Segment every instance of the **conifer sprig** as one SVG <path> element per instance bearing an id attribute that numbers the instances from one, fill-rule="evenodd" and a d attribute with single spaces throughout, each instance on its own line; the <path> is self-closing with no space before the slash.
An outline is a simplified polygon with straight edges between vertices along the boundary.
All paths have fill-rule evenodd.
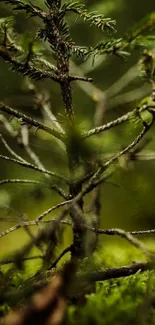
<path id="1" fill-rule="evenodd" d="M 5 0 L 1 0 L 2 3 L 2 1 L 6 4 L 9 4 L 13 6 L 14 6 L 13 10 L 25 10 L 26 12 L 26 13 L 30 14 L 31 18 L 33 16 L 37 16 L 43 19 L 44 17 L 45 19 L 46 13 L 41 10 L 40 7 L 36 6 L 34 6 L 29 0 L 29 4 L 27 4 L 19 0 Z"/>
<path id="2" fill-rule="evenodd" d="M 97 12 L 92 12 L 88 13 L 84 5 L 79 4 L 79 2 L 70 2 L 66 4 L 61 8 L 66 12 L 73 12 L 75 13 L 85 21 L 87 21 L 90 25 L 94 25 L 100 29 L 102 31 L 106 31 L 110 33 L 115 33 L 116 31 L 115 27 L 114 26 L 116 25 L 116 21 L 109 18 L 104 17 L 104 15 L 100 14 L 95 13 Z"/>
<path id="3" fill-rule="evenodd" d="M 47 71 L 44 70 L 36 67 L 26 60 L 23 63 L 20 57 L 11 56 L 9 52 L 7 51 L 5 47 L 1 46 L 0 47 L 0 55 L 5 61 L 9 63 L 13 71 L 17 71 L 21 75 L 30 77 L 35 80 L 39 80 L 43 78 L 49 78 L 56 82 L 59 82 L 59 77 L 58 77 L 51 72 Z"/>

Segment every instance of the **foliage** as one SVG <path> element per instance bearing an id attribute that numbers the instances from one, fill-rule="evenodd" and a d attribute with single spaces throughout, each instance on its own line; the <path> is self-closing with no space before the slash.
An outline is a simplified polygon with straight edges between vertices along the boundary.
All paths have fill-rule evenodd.
<path id="1" fill-rule="evenodd" d="M 105 324 L 111 324 L 115 321 L 115 324 L 128 324 L 132 323 L 147 324 L 154 323 L 154 310 L 152 306 L 154 297 L 150 297 L 150 301 L 148 303 L 147 289 L 150 277 L 155 275 L 151 275 L 147 274 L 143 275 L 138 274 L 129 279 L 114 280 L 102 282 L 97 283 L 96 288 L 96 293 L 89 294 L 86 299 L 86 303 L 84 307 L 76 308 L 70 307 L 70 319 L 66 324 L 103 324 L 103 320 Z M 149 310 L 149 312 L 145 311 Z"/>

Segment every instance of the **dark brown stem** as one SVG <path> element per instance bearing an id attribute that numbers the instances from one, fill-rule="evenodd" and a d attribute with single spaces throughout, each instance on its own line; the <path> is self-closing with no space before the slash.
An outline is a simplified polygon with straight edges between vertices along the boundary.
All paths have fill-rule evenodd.
<path id="1" fill-rule="evenodd" d="M 133 263 L 130 265 L 114 268 L 109 268 L 99 271 L 95 271 L 89 274 L 88 277 L 91 282 L 102 281 L 103 281 L 114 278 L 126 277 L 134 274 L 140 271 L 145 272 L 143 271 L 154 269 L 154 263 L 148 262 L 136 262 L 138 263 Z"/>

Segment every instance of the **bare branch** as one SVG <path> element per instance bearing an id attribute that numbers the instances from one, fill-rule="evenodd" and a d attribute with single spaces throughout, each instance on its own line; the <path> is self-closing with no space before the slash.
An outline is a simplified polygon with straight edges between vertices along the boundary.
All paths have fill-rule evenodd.
<path id="1" fill-rule="evenodd" d="M 55 210 L 66 205 L 70 205 L 68 204 L 72 203 L 73 200 L 69 200 L 67 201 L 66 201 L 59 203 L 56 205 L 47 210 L 43 213 L 36 219 L 36 223 L 38 223 L 45 217 L 50 213 Z"/>
<path id="2" fill-rule="evenodd" d="M 103 125 L 90 130 L 90 131 L 83 133 L 82 136 L 83 138 L 87 138 L 93 135 L 96 135 L 100 133 L 108 130 L 123 123 L 127 121 L 131 118 L 132 118 L 135 113 L 136 115 L 137 109 L 137 108 L 133 110 L 132 111 L 127 113 L 116 119 Z M 140 112 L 147 110 L 148 110 L 149 106 L 145 105 L 144 105 L 139 109 L 139 113 Z"/>
<path id="3" fill-rule="evenodd" d="M 57 130 L 63 134 L 64 134 L 64 131 L 62 127 L 58 121 L 56 117 L 53 113 L 50 108 L 49 101 L 49 99 L 47 104 L 47 100 L 45 101 L 44 99 L 44 102 L 42 97 L 42 109 L 49 121 L 50 118 L 50 122 L 54 125 L 54 128 L 55 126 Z M 64 150 L 64 147 L 63 148 Z"/>
<path id="4" fill-rule="evenodd" d="M 37 256 L 33 256 L 21 258 L 21 262 L 30 261 L 37 259 L 43 259 L 43 256 L 41 255 L 35 255 Z M 9 260 L 6 259 L 4 263 L 0 261 L 0 265 L 4 265 L 14 263 L 17 261 L 14 259 L 7 259 Z"/>
<path id="5" fill-rule="evenodd" d="M 78 80 L 77 79 L 77 83 L 80 88 L 90 97 L 95 101 L 97 101 L 97 102 L 101 99 L 105 98 L 104 93 L 98 88 L 93 84 L 95 83 L 82 83 Z M 83 77 L 84 77 L 84 73 L 82 68 L 78 66 L 72 61 L 71 62 L 71 68 L 74 73 L 77 73 Z"/>
<path id="6" fill-rule="evenodd" d="M 36 220 L 32 221 L 23 221 L 22 225 L 21 223 L 19 223 L 17 224 L 4 231 L 0 233 L 0 238 L 1 238 L 9 234 L 10 234 L 10 233 L 22 228 L 23 225 L 30 226 L 38 226 L 38 221 Z M 45 225 L 45 224 L 49 224 L 56 221 L 56 219 L 52 219 L 48 220 L 40 220 L 39 223 Z M 73 226 L 71 222 L 68 220 L 62 220 L 61 223 L 63 225 L 67 225 L 72 227 Z M 5 218 L 4 219 L 3 217 L 3 222 L 7 222 L 8 220 L 10 223 L 10 218 L 9 220 Z M 0 222 L 2 219 L 2 218 L 0 218 Z"/>
<path id="7" fill-rule="evenodd" d="M 31 241 L 34 242 L 34 244 L 36 247 L 37 248 L 40 250 L 44 257 L 45 253 L 45 252 L 43 248 L 41 243 L 35 243 L 35 236 L 33 234 L 29 228 L 29 226 L 25 224 L 22 223 L 25 221 L 21 220 L 21 222 L 20 222 L 22 227 L 30 238 Z"/>
<path id="8" fill-rule="evenodd" d="M 121 229 L 111 229 L 109 232 L 109 234 L 112 234 L 117 235 L 124 238 L 141 251 L 147 256 L 149 257 L 153 257 L 154 256 L 155 258 L 155 255 L 147 249 L 143 243 L 133 236 L 133 233 L 130 233 L 125 231 Z M 101 233 L 98 229 L 97 232 L 99 234 Z"/>
<path id="9" fill-rule="evenodd" d="M 144 127 L 140 134 L 134 139 L 132 143 L 127 146 L 126 148 L 119 152 L 104 164 L 104 168 L 107 168 L 108 167 L 115 161 L 120 157 L 128 152 L 133 148 L 141 141 L 144 136 L 148 131 L 152 125 L 153 121 L 152 122 L 148 127 Z"/>
<path id="10" fill-rule="evenodd" d="M 130 114 L 133 114 L 135 110 L 133 110 L 133 111 L 126 114 L 117 119 L 107 123 L 103 125 L 90 130 L 91 131 L 88 131 L 82 134 L 83 139 L 84 138 L 87 138 L 93 135 L 96 135 L 100 133 L 110 129 L 123 123 L 124 123 L 126 120 L 127 122 L 132 115 Z"/>
<path id="11" fill-rule="evenodd" d="M 85 227 L 89 230 L 97 233 L 100 235 L 106 235 L 115 236 L 115 235 L 122 236 L 118 233 L 118 229 L 116 228 L 108 229 L 92 227 L 87 225 Z M 142 235 L 148 235 L 153 234 L 155 233 L 155 229 L 149 229 L 147 230 L 130 231 L 126 231 L 127 234 L 130 234 L 135 236 Z M 14 226 L 11 227 L 5 231 L 4 231 L 0 233 L 0 238 L 12 232 L 21 228 L 23 226 L 19 223 Z M 22 225 L 33 226 L 37 226 L 38 224 L 37 218 L 36 220 L 30 221 L 23 221 Z M 39 223 L 42 224 L 48 224 L 54 222 L 55 222 L 56 219 L 51 219 L 47 220 L 40 220 Z M 73 223 L 71 221 L 67 220 L 62 220 L 61 223 L 63 225 L 73 227 Z M 2 217 L 1 216 L 0 221 L 7 222 L 14 222 L 14 220 L 7 217 L 7 220 L 6 217 Z"/>
<path id="12" fill-rule="evenodd" d="M 38 168 L 45 171 L 46 173 L 46 169 L 42 163 L 39 158 L 36 154 L 31 148 L 29 145 L 29 135 L 28 131 L 27 126 L 23 126 L 21 129 L 21 133 L 22 141 L 24 147 L 27 153 L 32 160 Z M 67 200 L 68 200 L 68 196 L 64 191 L 64 190 L 57 186 L 52 184 L 53 185 L 49 185 L 50 188 L 54 190 L 61 196 Z M 50 175 L 49 174 L 45 174 L 45 178 L 46 177 L 48 181 L 50 177 Z"/>
<path id="13" fill-rule="evenodd" d="M 17 154 L 16 153 L 8 144 L 1 133 L 0 134 L 0 138 L 3 144 L 10 154 L 18 160 L 23 161 L 21 162 L 27 163 L 27 161 Z"/>
<path id="14" fill-rule="evenodd" d="M 5 179 L 0 181 L 0 187 L 1 185 L 10 184 L 32 184 L 44 186 L 48 187 L 48 185 L 42 182 L 34 180 L 22 179 Z"/>
<path id="15" fill-rule="evenodd" d="M 0 181 L 0 187 L 1 185 L 10 184 L 33 184 L 43 186 L 49 188 L 50 190 L 54 190 L 57 193 L 62 197 L 67 200 L 68 200 L 68 196 L 64 191 L 64 190 L 59 187 L 55 184 L 51 184 L 48 182 L 42 182 L 34 180 L 22 179 L 5 179 Z"/>
<path id="16" fill-rule="evenodd" d="M 29 134 L 28 129 L 26 125 L 25 125 L 21 127 L 21 136 L 23 145 L 25 149 L 25 150 L 31 159 L 38 168 L 46 171 L 45 167 L 44 166 L 41 162 L 39 158 L 31 148 L 30 149 L 29 142 Z M 49 176 L 50 175 L 46 175 L 48 179 Z"/>
<path id="17" fill-rule="evenodd" d="M 96 231 L 99 234 L 112 235 L 120 235 L 121 237 L 121 233 L 118 231 L 121 230 L 116 228 L 108 229 L 102 229 L 98 228 L 100 229 L 91 228 L 92 231 Z M 153 234 L 155 233 L 155 229 L 149 229 L 147 230 L 130 231 L 126 231 L 127 234 L 134 235 L 146 235 Z"/>
<path id="18" fill-rule="evenodd" d="M 71 252 L 71 251 L 73 247 L 73 245 L 71 245 L 69 246 L 62 251 L 61 253 L 52 264 L 48 269 L 48 270 L 52 270 L 51 269 L 56 267 L 57 264 L 63 256 L 69 252 Z"/>
<path id="19" fill-rule="evenodd" d="M 22 258 L 28 254 L 30 254 L 29 253 L 34 245 L 39 245 L 43 242 L 52 242 L 52 238 L 54 237 L 57 230 L 59 229 L 61 222 L 67 213 L 68 211 L 68 209 L 64 209 L 55 220 L 52 224 L 39 231 L 39 232 L 33 241 L 32 240 L 26 244 L 23 248 L 13 254 L 11 254 L 11 259 L 14 259 L 16 264 L 21 263 L 21 258 Z M 52 244 L 52 247 L 50 247 L 50 253 L 52 252 L 52 248 L 53 250 L 55 246 L 54 240 Z M 3 264 L 5 264 L 8 259 L 4 258 L 0 263 Z"/>
<path id="20" fill-rule="evenodd" d="M 116 268 L 109 268 L 99 271 L 90 272 L 88 273 L 84 276 L 83 277 L 85 280 L 88 279 L 88 281 L 92 282 L 101 281 L 105 281 L 105 280 L 117 278 L 130 276 L 138 272 L 139 271 L 143 272 L 147 270 L 153 270 L 154 268 L 154 263 L 148 262 L 136 262 L 129 265 L 124 266 Z"/>
<path id="21" fill-rule="evenodd" d="M 80 76 L 69 76 L 69 81 L 77 81 L 78 79 L 78 81 L 93 82 L 93 79 L 91 78 Z"/>
<path id="22" fill-rule="evenodd" d="M 58 178 L 64 181 L 64 182 L 68 182 L 68 180 L 64 177 L 53 172 L 39 168 L 36 166 L 30 163 L 23 162 L 19 160 L 17 160 L 13 158 L 7 157 L 9 156 L 0 155 L 0 159 L 6 160 L 22 166 L 28 168 L 32 169 L 41 173 L 50 175 L 51 176 Z"/>
<path id="23" fill-rule="evenodd" d="M 126 148 L 119 152 L 113 157 L 100 167 L 98 169 L 93 175 L 83 189 L 78 195 L 76 199 L 77 199 L 84 196 L 88 193 L 94 188 L 99 185 L 103 181 L 113 173 L 113 170 L 108 172 L 108 176 L 104 174 L 102 179 L 100 179 L 101 174 L 108 168 L 120 157 L 128 152 L 133 148 L 141 141 L 144 136 L 148 131 L 148 130 L 151 126 L 153 122 L 153 119 L 152 122 L 148 127 L 144 127 L 140 134 L 134 139 L 132 143 L 127 146 Z"/>
<path id="24" fill-rule="evenodd" d="M 31 117 L 29 117 L 22 113 L 16 110 L 9 107 L 2 103 L 0 103 L 0 112 L 4 112 L 21 120 L 21 121 L 26 123 L 39 129 L 43 130 L 48 133 L 61 140 L 62 142 L 64 139 L 64 135 L 62 133 L 50 128 L 50 127 L 47 126 L 40 122 L 39 122 Z"/>

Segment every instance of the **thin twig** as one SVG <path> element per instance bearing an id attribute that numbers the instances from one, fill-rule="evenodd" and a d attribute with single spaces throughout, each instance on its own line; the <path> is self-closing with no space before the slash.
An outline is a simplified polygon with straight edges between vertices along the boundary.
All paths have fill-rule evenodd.
<path id="1" fill-rule="evenodd" d="M 44 166 L 41 162 L 39 158 L 31 148 L 30 149 L 29 142 L 29 134 L 28 129 L 26 125 L 25 125 L 21 127 L 21 136 L 23 145 L 25 149 L 25 150 L 31 159 L 38 168 L 46 171 L 46 168 Z M 49 178 L 49 175 L 46 175 L 47 178 Z"/>
<path id="2" fill-rule="evenodd" d="M 100 228 L 96 229 L 94 228 L 90 228 L 91 231 L 94 231 L 98 233 L 99 234 L 112 235 L 116 235 L 121 236 L 121 233 L 118 231 L 121 230 L 116 228 L 108 229 L 104 229 Z M 155 229 L 147 229 L 149 230 L 145 230 L 129 231 L 124 232 L 131 235 L 146 235 L 153 234 L 155 233 Z"/>
<path id="3" fill-rule="evenodd" d="M 48 187 L 48 185 L 42 182 L 34 180 L 24 179 L 5 179 L 0 181 L 0 187 L 1 185 L 10 184 L 32 184 L 44 186 Z"/>
<path id="4" fill-rule="evenodd" d="M 34 220 L 35 221 L 23 221 L 21 225 L 21 223 L 17 223 L 17 224 L 4 231 L 0 233 L 0 238 L 1 238 L 9 234 L 10 234 L 10 233 L 22 228 L 24 226 L 22 225 L 31 226 L 38 226 L 38 221 Z M 56 219 L 51 219 L 49 220 L 40 220 L 39 223 L 42 224 L 49 224 L 56 221 Z M 71 222 L 67 220 L 63 220 L 62 219 L 61 224 L 67 225 L 72 227 L 73 226 Z M 10 222 L 10 220 L 6 220 L 6 218 L 3 218 L 3 222 L 8 222 L 6 221 Z"/>
<path id="5" fill-rule="evenodd" d="M 98 101 L 102 98 L 105 97 L 103 92 L 98 88 L 93 84 L 95 83 L 82 83 L 78 80 L 77 79 L 77 83 L 80 88 L 90 97 L 95 101 L 99 102 Z M 84 77 L 84 73 L 82 69 L 80 68 L 82 67 L 76 66 L 76 65 L 72 60 L 71 62 L 71 69 L 72 69 L 74 73 L 78 73 L 80 75 Z"/>
<path id="6" fill-rule="evenodd" d="M 34 180 L 24 179 L 5 179 L 0 181 L 0 187 L 1 185 L 10 184 L 33 184 L 43 186 L 49 188 L 50 190 L 54 190 L 57 193 L 62 197 L 67 200 L 68 200 L 68 196 L 64 191 L 64 190 L 59 187 L 58 186 L 54 184 L 49 184 L 51 183 L 47 182 L 46 183 Z"/>
<path id="7" fill-rule="evenodd" d="M 20 263 L 21 259 L 22 258 L 28 254 L 29 254 L 30 250 L 32 249 L 33 245 L 39 245 L 43 242 L 47 242 L 51 241 L 52 243 L 52 237 L 54 237 L 57 230 L 59 229 L 61 222 L 66 215 L 68 211 L 68 209 L 64 209 L 55 220 L 52 224 L 44 229 L 40 230 L 39 232 L 33 241 L 32 240 L 26 244 L 23 248 L 13 254 L 11 254 L 11 260 L 14 259 L 16 264 Z M 5 259 L 1 260 L 1 264 L 5 264 L 8 259 L 4 258 Z M 53 241 L 53 247 L 51 247 L 50 253 L 52 253 L 51 250 L 54 249 L 55 244 Z M 9 259 L 10 261 L 10 258 Z"/>
<path id="8" fill-rule="evenodd" d="M 37 259 L 43 259 L 43 256 L 41 255 L 35 255 L 37 256 L 33 256 L 21 258 L 21 262 L 27 261 L 31 261 Z M 14 263 L 17 261 L 14 259 L 7 259 L 3 262 L 0 261 L 0 265 L 4 265 Z"/>
<path id="9" fill-rule="evenodd" d="M 10 154 L 18 160 L 23 161 L 21 162 L 27 163 L 27 161 L 17 154 L 16 153 L 8 144 L 1 133 L 0 134 L 0 138 L 3 144 Z"/>
<path id="10" fill-rule="evenodd" d="M 33 234 L 29 228 L 29 226 L 22 223 L 24 222 L 22 221 L 20 222 L 22 227 L 30 238 L 31 241 L 34 242 L 34 244 L 36 247 L 37 248 L 40 250 L 44 257 L 45 253 L 45 252 L 43 248 L 41 243 L 37 244 L 39 243 L 35 243 L 35 236 Z"/>
<path id="11" fill-rule="evenodd" d="M 44 212 L 37 218 L 36 219 L 36 223 L 38 223 L 45 217 L 50 213 L 55 210 L 66 205 L 68 205 L 74 200 L 70 200 L 66 201 L 59 203 L 56 205 L 52 207 Z"/>
<path id="12" fill-rule="evenodd" d="M 127 147 L 119 152 L 104 164 L 104 168 L 107 168 L 108 167 L 115 161 L 120 157 L 128 152 L 138 144 L 142 139 L 146 133 L 147 133 L 151 126 L 153 122 L 152 120 L 152 122 L 148 127 L 144 127 L 138 136 L 134 139 L 132 143 L 127 146 Z"/>
<path id="13" fill-rule="evenodd" d="M 132 143 L 119 152 L 109 160 L 103 165 L 97 169 L 97 170 L 90 179 L 83 189 L 77 196 L 75 200 L 77 200 L 82 197 L 86 195 L 88 193 L 94 188 L 99 185 L 102 181 L 100 178 L 99 180 L 100 175 L 108 168 L 120 157 L 128 152 L 132 149 L 141 141 L 144 136 L 148 131 L 152 125 L 154 119 L 152 119 L 152 122 L 148 126 L 143 128 L 139 135 L 134 139 Z M 103 179 L 104 182 L 105 180 L 105 174 L 103 177 Z M 111 175 L 111 172 L 110 173 Z"/>
<path id="14" fill-rule="evenodd" d="M 58 121 L 56 117 L 51 110 L 49 104 L 48 105 L 47 101 L 44 101 L 42 104 L 42 109 L 44 113 L 45 113 L 47 117 L 58 131 L 60 131 L 63 135 L 64 133 L 64 131 L 62 127 Z"/>
<path id="15" fill-rule="evenodd" d="M 136 117 L 137 112 L 137 108 L 125 114 L 118 118 L 112 121 L 100 126 L 90 130 L 82 134 L 83 139 L 84 138 L 87 138 L 91 136 L 96 135 L 100 133 L 104 132 L 127 121 L 135 115 Z M 139 109 L 139 113 L 140 112 L 147 110 L 148 110 L 149 106 L 145 105 L 144 105 Z"/>
<path id="16" fill-rule="evenodd" d="M 94 80 L 92 78 L 80 76 L 69 76 L 69 81 L 78 81 L 76 80 L 80 81 L 91 82 Z"/>
<path id="17" fill-rule="evenodd" d="M 13 109 L 6 105 L 0 102 L 0 112 L 4 112 L 17 118 L 26 123 L 39 129 L 43 130 L 48 133 L 59 139 L 63 141 L 64 139 L 64 135 L 60 132 L 47 126 L 31 117 L 29 117 L 26 115 L 14 109 Z"/>
<path id="18" fill-rule="evenodd" d="M 0 159 L 7 160 L 7 161 L 12 162 L 16 164 L 20 165 L 24 167 L 29 168 L 44 174 L 48 174 L 49 175 L 60 179 L 67 183 L 68 183 L 68 179 L 63 176 L 57 174 L 53 172 L 39 168 L 36 166 L 30 163 L 21 161 L 19 160 L 17 160 L 13 158 L 7 157 L 9 156 L 0 155 Z"/>
<path id="19" fill-rule="evenodd" d="M 155 257 L 155 255 L 147 249 L 143 243 L 133 236 L 133 232 L 132 234 L 121 229 L 110 229 L 112 230 L 108 233 L 111 234 L 112 234 L 112 231 L 114 235 L 117 235 L 124 238 L 128 241 L 133 245 L 136 247 L 146 255 L 150 257 Z M 100 232 L 98 229 L 97 233 L 100 234 Z"/>
<path id="20" fill-rule="evenodd" d="M 91 231 L 94 232 L 98 233 L 100 235 L 108 235 L 113 236 L 118 235 L 119 237 L 119 233 L 116 231 L 119 229 L 115 228 L 109 229 L 96 228 L 86 225 L 86 228 Z M 140 236 L 138 235 L 146 235 L 155 234 L 155 229 L 150 229 L 146 230 L 128 231 L 125 232 L 132 235 Z M 0 234 L 0 238 L 22 227 L 20 223 L 16 224 L 16 225 L 11 227 L 5 231 L 1 232 Z M 35 220 L 31 221 L 23 221 L 22 225 L 33 226 L 37 226 L 38 222 Z M 73 227 L 73 223 L 71 221 L 67 220 L 62 220 L 61 223 L 62 225 Z M 39 220 L 40 224 L 48 224 L 54 222 L 55 222 L 56 219 L 50 219 L 48 220 Z M 2 217 L 1 216 L 0 221 L 7 222 L 13 222 L 16 220 L 8 218 L 6 220 L 6 217 Z"/>
<path id="21" fill-rule="evenodd" d="M 51 269 L 56 267 L 57 264 L 63 256 L 69 252 L 71 252 L 73 245 L 71 245 L 69 246 L 62 251 L 61 253 L 52 264 L 48 269 L 48 270 L 52 270 Z"/>
<path id="22" fill-rule="evenodd" d="M 22 141 L 24 147 L 27 153 L 31 159 L 39 169 L 44 170 L 46 173 L 46 169 L 40 160 L 40 159 L 36 154 L 31 148 L 29 145 L 29 135 L 28 131 L 27 126 L 23 126 L 21 129 L 21 133 Z M 67 200 L 68 200 L 68 195 L 64 192 L 65 191 L 56 185 L 50 185 L 49 187 L 57 192 L 59 195 Z M 49 174 L 45 174 L 45 178 L 46 177 L 48 181 L 50 177 L 50 175 Z"/>

